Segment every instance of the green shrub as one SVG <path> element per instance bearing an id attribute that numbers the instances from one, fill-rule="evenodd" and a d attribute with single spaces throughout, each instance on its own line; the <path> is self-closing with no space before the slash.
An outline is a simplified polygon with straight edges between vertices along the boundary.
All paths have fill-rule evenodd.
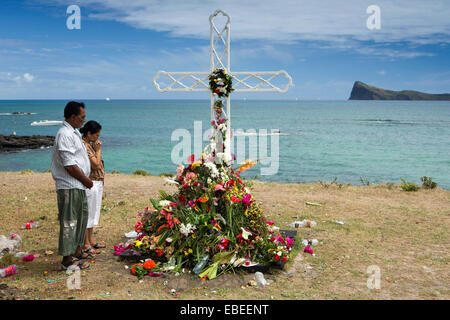
<path id="1" fill-rule="evenodd" d="M 433 189 L 437 187 L 437 183 L 435 182 L 433 182 L 431 177 L 423 176 L 424 177 L 420 178 L 423 183 L 422 186 L 425 189 Z"/>
<path id="2" fill-rule="evenodd" d="M 116 170 L 113 170 L 109 173 L 114 174 L 121 174 L 121 172 Z"/>
<path id="3" fill-rule="evenodd" d="M 139 169 L 134 172 L 132 173 L 135 175 L 150 176 L 152 176 L 150 175 L 152 174 L 147 171 L 143 169 Z"/>
<path id="4" fill-rule="evenodd" d="M 34 173 L 34 171 L 30 169 L 24 169 L 26 170 L 22 170 L 21 173 L 21 174 Z"/>
<path id="5" fill-rule="evenodd" d="M 172 177 L 176 174 L 165 172 L 162 173 L 158 176 L 163 177 Z"/>
<path id="6" fill-rule="evenodd" d="M 420 187 L 415 184 L 411 182 L 405 181 L 405 179 L 401 178 L 403 185 L 400 187 L 405 191 L 416 191 L 420 189 Z"/>
<path id="7" fill-rule="evenodd" d="M 370 185 L 370 181 L 369 180 L 364 178 L 361 176 L 360 175 L 360 180 L 363 186 L 364 185 L 368 186 Z"/>

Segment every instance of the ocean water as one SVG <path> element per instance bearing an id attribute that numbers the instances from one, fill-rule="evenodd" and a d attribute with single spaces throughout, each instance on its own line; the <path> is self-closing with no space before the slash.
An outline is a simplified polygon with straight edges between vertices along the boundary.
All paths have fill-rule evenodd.
<path id="1" fill-rule="evenodd" d="M 360 177 L 374 183 L 388 182 L 401 183 L 400 177 L 421 185 L 420 176 L 430 176 L 441 188 L 450 189 L 450 101 L 254 101 L 232 100 L 232 128 L 247 130 L 245 153 L 238 153 L 238 160 L 249 157 L 251 152 L 266 150 L 268 159 L 278 151 L 278 167 L 272 162 L 272 169 L 278 168 L 275 174 L 263 175 L 262 168 L 269 168 L 270 164 L 261 162 L 245 173 L 246 177 L 268 181 L 292 183 L 297 182 L 337 181 L 341 183 L 361 184 Z M 142 168 L 155 175 L 165 172 L 174 172 L 178 164 L 171 161 L 172 150 L 179 144 L 181 140 L 172 141 L 171 136 L 175 129 L 184 129 L 191 134 L 192 154 L 194 150 L 194 121 L 201 121 L 202 134 L 210 127 L 209 100 L 85 100 L 87 120 L 95 120 L 102 124 L 103 156 L 107 173 L 116 170 L 126 174 Z M 42 120 L 63 120 L 63 111 L 66 101 L 0 101 L 0 134 L 34 135 L 55 135 L 59 127 L 53 126 L 30 126 L 30 122 Z M 50 169 L 51 148 L 0 154 L 0 171 L 20 171 L 26 169 L 44 171 Z M 277 129 L 280 133 L 266 136 L 268 148 L 250 147 L 251 129 L 255 131 Z M 28 115 L 18 115 L 13 112 L 33 113 Z M 271 146 L 278 138 L 278 145 Z M 204 140 L 203 147 L 208 144 Z"/>

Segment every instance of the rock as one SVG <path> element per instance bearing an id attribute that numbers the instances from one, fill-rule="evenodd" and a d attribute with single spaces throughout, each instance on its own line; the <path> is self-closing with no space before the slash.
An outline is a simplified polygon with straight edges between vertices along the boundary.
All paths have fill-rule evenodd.
<path id="1" fill-rule="evenodd" d="M 408 90 L 396 91 L 388 90 L 368 85 L 360 81 L 356 81 L 353 86 L 349 100 L 450 100 L 450 93 L 438 94 L 430 94 L 417 91 Z"/>
<path id="2" fill-rule="evenodd" d="M 36 135 L 28 136 L 4 135 L 0 135 L 0 152 L 5 152 L 18 151 L 28 149 L 38 149 L 42 147 L 48 147 L 53 146 L 54 142 L 54 136 L 44 136 Z"/>

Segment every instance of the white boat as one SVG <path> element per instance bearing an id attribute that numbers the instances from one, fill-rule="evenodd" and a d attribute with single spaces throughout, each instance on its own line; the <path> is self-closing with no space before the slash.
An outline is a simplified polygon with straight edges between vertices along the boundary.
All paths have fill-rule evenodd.
<path id="1" fill-rule="evenodd" d="M 30 124 L 32 126 L 55 126 L 62 125 L 63 121 L 55 120 L 43 120 L 39 121 L 35 121 Z"/>

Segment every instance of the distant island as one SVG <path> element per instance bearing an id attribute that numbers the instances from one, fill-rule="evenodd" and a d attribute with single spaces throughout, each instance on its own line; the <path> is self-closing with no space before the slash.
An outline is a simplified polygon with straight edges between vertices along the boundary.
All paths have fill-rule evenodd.
<path id="1" fill-rule="evenodd" d="M 349 100 L 450 100 L 450 93 L 440 94 L 430 94 L 417 91 L 408 90 L 396 91 L 388 90 L 368 85 L 364 83 L 359 81 L 355 81 L 351 93 Z"/>

